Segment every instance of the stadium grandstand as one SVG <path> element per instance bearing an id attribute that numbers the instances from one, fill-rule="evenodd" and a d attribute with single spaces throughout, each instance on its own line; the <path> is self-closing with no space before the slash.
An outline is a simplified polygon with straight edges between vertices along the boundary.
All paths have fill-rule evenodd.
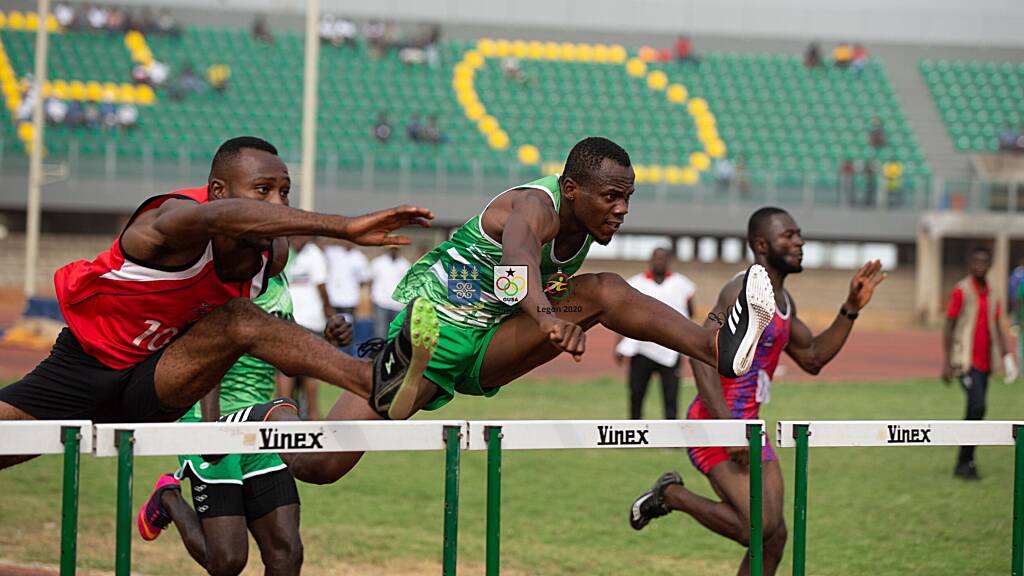
<path id="1" fill-rule="evenodd" d="M 754 258 L 746 242 L 748 216 L 760 206 L 782 206 L 802 225 L 804 274 L 786 286 L 815 334 L 831 324 L 854 270 L 877 258 L 888 275 L 852 342 L 863 355 L 829 380 L 854 381 L 876 353 L 890 356 L 861 380 L 934 379 L 940 372 L 940 332 L 951 293 L 976 246 L 992 249 L 991 284 L 1008 320 L 1019 326 L 1020 296 L 1007 289 L 1015 268 L 1024 271 L 1024 3 L 996 0 L 934 5 L 929 0 L 831 2 L 771 0 L 765 2 L 556 0 L 349 3 L 319 0 L 317 61 L 310 65 L 304 3 L 240 0 L 200 1 L 122 0 L 116 3 L 56 2 L 42 19 L 36 1 L 7 0 L 0 5 L 0 366 L 0 388 L 20 377 L 47 353 L 62 322 L 52 286 L 55 269 L 106 250 L 141 201 L 152 196 L 206 184 L 212 157 L 224 140 L 239 135 L 255 135 L 274 144 L 292 173 L 293 205 L 328 213 L 359 214 L 405 203 L 433 209 L 434 228 L 411 232 L 415 244 L 401 251 L 411 261 L 450 235 L 502 190 L 562 171 L 568 150 L 585 136 L 601 135 L 621 144 L 631 157 L 637 185 L 624 226 L 609 245 L 593 247 L 582 272 L 611 270 L 627 278 L 645 271 L 653 249 L 667 246 L 677 269 L 694 281 L 701 320 L 720 288 Z M 0 514 L 0 576 L 7 565 L 55 561 L 15 535 Z M 578 377 L 617 378 L 611 332 L 596 331 L 594 347 L 608 360 Z M 347 573 L 390 573 L 384 549 L 376 548 Z M 184 553 L 166 548 L 169 570 L 152 560 L 144 566 L 155 573 L 187 572 Z M 354 313 L 363 336 L 375 311 L 366 285 Z M 37 78 L 38 27 L 47 29 L 46 78 Z M 32 163 L 38 159 L 38 226 L 33 225 Z M 914 573 L 925 564 L 893 564 L 877 574 Z M 568 361 L 543 374 L 558 379 L 577 370 Z M 305 92 L 304 82 L 312 65 L 316 71 L 315 98 Z M 429 561 L 394 573 L 436 573 Z M 543 557 L 520 573 L 542 574 Z M 715 548 L 708 574 L 721 568 Z M 362 252 L 371 259 L 386 252 L 372 247 Z"/>

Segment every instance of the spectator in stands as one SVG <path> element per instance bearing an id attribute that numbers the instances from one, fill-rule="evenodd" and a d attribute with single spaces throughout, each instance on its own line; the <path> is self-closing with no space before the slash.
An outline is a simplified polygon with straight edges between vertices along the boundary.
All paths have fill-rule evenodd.
<path id="1" fill-rule="evenodd" d="M 641 419 L 643 403 L 651 377 L 656 371 L 661 382 L 665 419 L 676 419 L 678 414 L 678 397 L 681 356 L 676 352 L 653 343 L 639 341 L 619 336 L 615 352 L 616 363 L 620 365 L 629 357 L 628 384 L 630 395 L 630 419 Z M 656 248 L 650 258 L 648 270 L 630 278 L 627 282 L 640 292 L 662 302 L 688 318 L 694 311 L 694 296 L 697 286 L 684 275 L 670 271 L 671 252 L 665 248 Z"/>
<path id="2" fill-rule="evenodd" d="M 56 4 L 53 10 L 54 17 L 60 27 L 65 29 L 69 29 L 72 27 L 75 20 L 75 10 L 69 3 L 61 2 Z"/>
<path id="3" fill-rule="evenodd" d="M 328 43 L 337 46 L 334 42 L 333 31 L 335 16 L 329 13 L 325 13 L 320 15 L 320 19 L 318 25 L 318 36 L 322 44 L 323 43 Z"/>
<path id="4" fill-rule="evenodd" d="M 834 48 L 832 53 L 834 64 L 837 67 L 843 69 L 847 68 L 851 62 L 853 57 L 853 48 L 848 42 L 842 42 Z"/>
<path id="5" fill-rule="evenodd" d="M 257 16 L 253 21 L 251 29 L 252 38 L 256 41 L 268 45 L 274 45 L 274 38 L 269 28 L 266 18 L 263 16 Z"/>
<path id="6" fill-rule="evenodd" d="M 65 124 L 72 126 L 77 126 L 83 124 L 85 120 L 84 108 L 81 102 L 72 100 L 67 106 L 67 113 L 65 121 Z"/>
<path id="7" fill-rule="evenodd" d="M 415 142 L 420 142 L 424 140 L 424 126 L 420 119 L 419 113 L 414 112 L 411 117 L 409 122 L 406 127 L 406 132 L 409 139 Z"/>
<path id="8" fill-rule="evenodd" d="M 385 109 L 378 113 L 377 119 L 372 128 L 372 137 L 379 142 L 386 143 L 391 137 L 393 130 L 388 117 L 388 113 Z"/>
<path id="9" fill-rule="evenodd" d="M 427 24 L 423 34 L 423 48 L 428 66 L 433 69 L 439 68 L 441 62 L 440 55 L 441 25 L 436 24 Z"/>
<path id="10" fill-rule="evenodd" d="M 399 60 L 407 65 L 422 65 L 427 63 L 427 56 L 425 51 L 421 48 L 414 46 L 407 46 L 399 49 Z"/>
<path id="11" fill-rule="evenodd" d="M 873 160 L 868 159 L 864 161 L 863 173 L 865 188 L 865 195 L 863 201 L 863 206 L 871 206 L 875 204 L 877 193 L 877 176 Z"/>
<path id="12" fill-rule="evenodd" d="M 943 354 L 942 379 L 947 385 L 956 377 L 967 394 L 966 420 L 982 420 L 985 416 L 987 388 L 990 374 L 996 370 L 1001 358 L 1007 381 L 1015 380 L 1018 374 L 1018 367 L 1009 351 L 1001 324 L 1001 308 L 998 295 L 992 293 L 987 282 L 987 274 L 991 266 L 992 254 L 988 247 L 978 246 L 971 251 L 968 261 L 968 275 L 958 282 L 951 295 L 943 332 Z M 974 446 L 961 446 L 954 472 L 955 477 L 966 480 L 980 480 L 974 461 Z"/>
<path id="13" fill-rule="evenodd" d="M 811 42 L 807 47 L 804 56 L 804 66 L 807 68 L 817 68 L 822 66 L 822 60 L 820 46 L 817 42 Z"/>
<path id="14" fill-rule="evenodd" d="M 99 105 L 100 117 L 101 122 L 104 128 L 111 128 L 116 127 L 118 123 L 117 108 L 112 98 L 104 97 L 104 98 Z"/>
<path id="15" fill-rule="evenodd" d="M 393 45 L 395 33 L 392 23 L 374 19 L 376 20 L 370 20 L 366 27 L 364 35 L 366 40 L 369 55 L 374 58 L 379 58 Z"/>
<path id="16" fill-rule="evenodd" d="M 854 185 L 855 167 L 854 162 L 851 158 L 847 158 L 840 166 L 839 173 L 839 193 L 840 201 L 852 205 L 856 204 L 854 189 Z"/>
<path id="17" fill-rule="evenodd" d="M 692 63 L 696 64 L 700 61 L 695 54 L 692 47 L 692 43 L 689 37 L 685 35 L 680 35 L 675 42 L 675 56 L 677 61 L 681 63 Z"/>
<path id="18" fill-rule="evenodd" d="M 208 90 L 208 85 L 196 75 L 191 62 L 187 61 L 183 63 L 182 68 L 169 90 L 170 96 L 175 100 L 180 100 L 191 95 L 195 95 L 204 93 Z"/>
<path id="19" fill-rule="evenodd" d="M 513 81 L 518 84 L 523 85 L 530 83 L 530 79 L 522 68 L 520 60 L 514 56 L 509 56 L 502 59 L 501 65 L 502 73 L 505 78 Z"/>
<path id="20" fill-rule="evenodd" d="M 373 259 L 369 264 L 371 282 L 371 298 L 374 310 L 374 337 L 385 338 L 391 323 L 402 309 L 404 305 L 392 299 L 392 294 L 400 281 L 411 266 L 410 262 L 399 254 L 398 248 L 392 247 L 383 254 Z"/>
<path id="21" fill-rule="evenodd" d="M 128 129 L 134 128 L 137 124 L 139 115 L 137 107 L 132 104 L 121 104 L 117 110 L 117 123 L 121 128 Z"/>
<path id="22" fill-rule="evenodd" d="M 751 192 L 751 181 L 749 172 L 746 161 L 744 156 L 740 155 L 737 158 L 735 166 L 735 179 L 741 198 L 747 199 L 750 198 Z"/>
<path id="23" fill-rule="evenodd" d="M 433 114 L 428 117 L 428 124 L 422 129 L 421 134 L 422 140 L 434 144 L 441 144 L 447 141 L 447 135 L 440 129 L 438 122 L 438 118 L 436 114 Z"/>
<path id="24" fill-rule="evenodd" d="M 166 82 L 170 74 L 170 70 L 168 65 L 160 61 L 154 59 L 146 68 L 147 76 L 148 74 L 149 84 L 155 87 L 163 86 Z"/>
<path id="25" fill-rule="evenodd" d="M 224 64 L 215 64 L 208 67 L 206 73 L 207 82 L 212 89 L 219 93 L 224 93 L 228 87 L 231 74 L 231 68 Z"/>
<path id="26" fill-rule="evenodd" d="M 107 25 L 107 18 L 108 14 L 106 9 L 100 6 L 94 5 L 87 8 L 87 21 L 90 28 L 94 31 L 104 30 Z"/>
<path id="27" fill-rule="evenodd" d="M 361 297 L 361 287 L 370 280 L 370 274 L 368 260 L 362 252 L 351 244 L 330 244 L 324 250 L 324 254 L 327 259 L 328 265 L 327 291 L 329 302 L 335 314 L 343 314 L 349 322 L 353 322 L 356 309 L 359 305 Z"/>
<path id="28" fill-rule="evenodd" d="M 150 81 L 149 74 L 147 67 L 141 63 L 135 63 L 132 68 L 131 75 L 132 81 L 136 84 L 149 84 Z"/>
<path id="29" fill-rule="evenodd" d="M 177 37 L 181 36 L 181 28 L 167 9 L 162 9 L 155 21 L 155 30 L 161 34 Z M 152 21 L 151 17 L 143 19 L 146 20 Z"/>
<path id="30" fill-rule="evenodd" d="M 67 103 L 63 100 L 53 97 L 48 97 L 44 103 L 44 111 L 47 122 L 53 124 L 60 125 L 64 123 L 67 117 L 68 109 Z"/>
<path id="31" fill-rule="evenodd" d="M 886 206 L 899 206 L 902 201 L 903 168 L 902 163 L 895 161 L 890 161 L 883 164 L 882 169 L 882 173 L 885 181 L 886 201 Z"/>
<path id="32" fill-rule="evenodd" d="M 344 17 L 336 17 L 333 26 L 333 41 L 336 46 L 344 45 L 355 47 L 358 33 L 357 27 L 354 22 Z"/>
<path id="33" fill-rule="evenodd" d="M 116 7 L 108 9 L 106 29 L 109 32 L 115 33 L 124 32 L 127 28 L 127 17 L 123 9 Z"/>
<path id="34" fill-rule="evenodd" d="M 861 44 L 857 43 L 853 47 L 851 54 L 850 69 L 851 71 L 859 73 L 863 71 L 867 64 L 869 57 L 867 49 Z"/>
<path id="35" fill-rule="evenodd" d="M 100 109 L 95 103 L 90 102 L 85 104 L 84 109 L 84 117 L 83 124 L 90 128 L 95 128 L 99 126 L 102 119 Z"/>
<path id="36" fill-rule="evenodd" d="M 873 117 L 872 122 L 871 129 L 869 133 L 869 143 L 876 154 L 886 145 L 886 137 L 883 123 L 880 117 Z"/>
<path id="37" fill-rule="evenodd" d="M 717 184 L 718 192 L 723 194 L 728 192 L 735 176 L 736 169 L 734 163 L 728 158 L 723 156 L 715 161 L 714 168 L 715 179 Z"/>

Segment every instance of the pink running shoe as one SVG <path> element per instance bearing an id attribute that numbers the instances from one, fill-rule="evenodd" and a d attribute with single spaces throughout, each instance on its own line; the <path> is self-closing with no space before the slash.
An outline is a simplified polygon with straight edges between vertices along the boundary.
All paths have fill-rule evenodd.
<path id="1" fill-rule="evenodd" d="M 180 481 L 171 474 L 165 474 L 160 476 L 150 496 L 146 502 L 140 509 L 137 519 L 138 530 L 142 538 L 147 541 L 155 540 L 159 535 L 170 523 L 171 519 L 161 503 L 161 496 L 165 490 L 180 490 Z"/>

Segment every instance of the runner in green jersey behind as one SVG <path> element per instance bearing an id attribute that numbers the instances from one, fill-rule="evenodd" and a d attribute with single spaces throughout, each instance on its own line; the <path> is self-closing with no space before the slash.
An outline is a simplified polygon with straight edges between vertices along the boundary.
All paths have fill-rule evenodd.
<path id="1" fill-rule="evenodd" d="M 579 361 L 585 350 L 585 331 L 598 323 L 635 340 L 651 341 L 713 366 L 724 376 L 735 377 L 748 371 L 759 337 L 775 313 L 774 295 L 765 268 L 755 264 L 748 269 L 736 302 L 729 307 L 719 329 L 706 329 L 690 321 L 670 307 L 635 290 L 618 275 L 609 273 L 575 275 L 593 242 L 606 245 L 623 224 L 634 189 L 634 174 L 629 156 L 620 146 L 604 138 L 592 137 L 581 141 L 570 151 L 563 173 L 512 188 L 496 196 L 480 213 L 458 229 L 452 237 L 416 262 L 395 291 L 394 299 L 420 306 L 432 304 L 439 324 L 437 347 L 419 381 L 402 380 L 386 404 L 378 402 L 376 411 L 355 395 L 343 394 L 327 416 L 328 420 L 402 419 L 421 409 L 435 409 L 452 400 L 455 392 L 492 396 L 503 386 L 566 351 Z M 282 455 L 297 479 L 318 483 L 332 482 L 344 475 L 362 456 L 358 453 L 307 453 Z M 407 329 L 404 310 L 391 325 L 389 340 Z M 271 420 L 297 419 L 291 410 L 276 410 Z M 394 359 L 393 347 L 376 359 L 386 368 Z"/>
<path id="2" fill-rule="evenodd" d="M 143 539 L 154 540 L 170 521 L 174 522 L 190 555 L 211 574 L 238 574 L 247 564 L 248 548 L 247 527 L 258 544 L 267 574 L 299 574 L 302 562 L 302 545 L 299 530 L 299 499 L 294 480 L 277 454 L 232 454 L 224 457 L 215 464 L 207 462 L 197 455 L 179 456 L 181 468 L 173 475 L 161 475 L 148 502 L 140 511 L 138 525 Z M 277 369 L 263 361 L 245 354 L 229 369 L 217 387 L 179 421 L 185 423 L 217 420 L 221 415 L 269 401 L 274 395 Z M 281 274 L 270 279 L 266 291 L 252 302 L 274 316 L 289 321 L 293 320 L 293 306 L 285 276 Z M 351 339 L 351 326 L 339 316 L 333 319 L 328 329 L 345 346 Z M 191 481 L 193 508 L 188 507 L 181 495 L 180 480 L 186 477 Z"/>

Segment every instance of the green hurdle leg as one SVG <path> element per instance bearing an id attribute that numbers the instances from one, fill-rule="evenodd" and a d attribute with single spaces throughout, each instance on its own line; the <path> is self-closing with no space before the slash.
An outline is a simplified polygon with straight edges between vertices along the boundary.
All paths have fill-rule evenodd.
<path id="1" fill-rule="evenodd" d="M 457 538 L 458 504 L 460 445 L 461 432 L 459 426 L 445 426 L 444 435 L 446 446 L 445 496 L 444 519 L 443 564 L 443 576 L 455 576 L 457 567 Z"/>
<path id="2" fill-rule="evenodd" d="M 761 576 L 763 568 L 762 503 L 762 426 L 758 424 L 748 424 L 747 429 L 749 452 L 750 529 L 749 550 L 750 576 Z"/>
<path id="3" fill-rule="evenodd" d="M 501 497 L 501 443 L 502 435 L 500 426 L 489 426 L 484 430 L 488 447 L 487 492 L 486 541 L 486 576 L 498 576 L 500 569 L 500 519 Z"/>
<path id="4" fill-rule="evenodd" d="M 1014 425 L 1013 430 L 1015 441 L 1015 462 L 1014 485 L 1012 544 L 1012 576 L 1024 576 L 1024 425 Z"/>
<path id="5" fill-rule="evenodd" d="M 805 576 L 806 541 L 807 499 L 808 465 L 808 444 L 809 426 L 805 424 L 794 425 L 794 435 L 796 443 L 795 488 L 794 509 L 793 576 Z"/>
<path id="6" fill-rule="evenodd" d="M 61 542 L 60 576 L 66 576 L 75 575 L 77 555 L 77 530 L 80 457 L 80 427 L 62 427 L 62 440 L 64 444 L 62 505 Z"/>
<path id="7" fill-rule="evenodd" d="M 116 528 L 116 553 L 115 572 L 116 576 L 129 576 L 131 569 L 132 494 L 133 470 L 133 432 L 129 430 L 117 430 L 115 438 L 118 449 L 117 523 Z"/>

